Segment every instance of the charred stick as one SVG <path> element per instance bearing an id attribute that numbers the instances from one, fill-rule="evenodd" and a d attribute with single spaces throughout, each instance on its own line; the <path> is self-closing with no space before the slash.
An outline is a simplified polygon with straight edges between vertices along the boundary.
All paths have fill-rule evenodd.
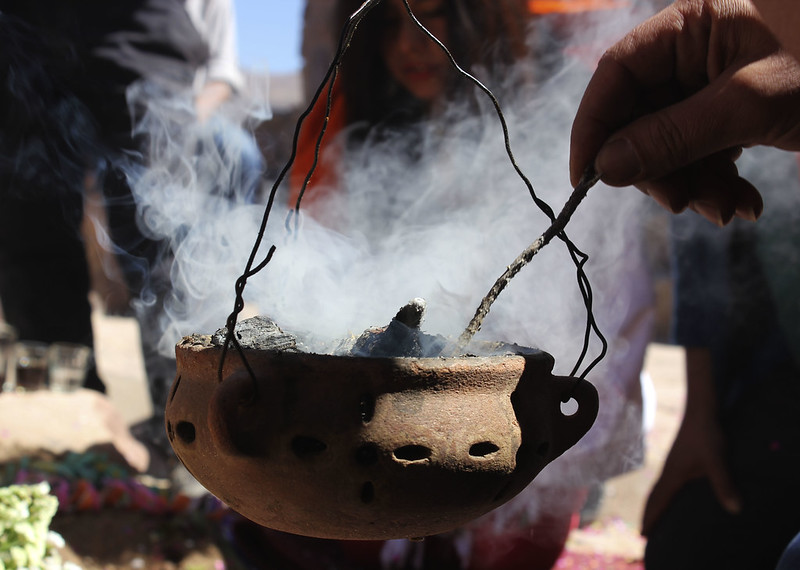
<path id="1" fill-rule="evenodd" d="M 481 327 L 485 316 L 489 313 L 491 306 L 513 277 L 546 245 L 556 236 L 561 234 L 580 203 L 586 196 L 590 188 L 599 180 L 600 176 L 590 167 L 582 176 L 562 210 L 543 234 L 524 250 L 495 282 L 493 286 L 482 300 L 472 319 L 467 327 L 458 339 L 454 352 L 459 355 L 464 350 Z"/>

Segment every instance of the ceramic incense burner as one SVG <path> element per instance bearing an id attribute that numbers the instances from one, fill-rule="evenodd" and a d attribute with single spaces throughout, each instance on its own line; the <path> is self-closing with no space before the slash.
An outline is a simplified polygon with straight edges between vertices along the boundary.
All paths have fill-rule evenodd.
<path id="1" fill-rule="evenodd" d="M 436 358 L 330 356 L 297 352 L 249 349 L 245 351 L 253 379 L 235 350 L 228 352 L 220 381 L 218 372 L 222 351 L 208 336 L 196 335 L 184 338 L 177 346 L 177 374 L 166 409 L 166 428 L 174 451 L 195 478 L 221 500 L 246 517 L 266 527 L 307 536 L 341 539 L 382 539 L 425 536 L 451 530 L 498 507 L 526 487 L 542 468 L 578 441 L 591 428 L 597 413 L 598 400 L 595 388 L 588 381 L 552 376 L 553 358 L 545 352 L 509 356 Z M 579 405 L 570 417 L 561 412 L 561 400 L 572 396 Z"/>

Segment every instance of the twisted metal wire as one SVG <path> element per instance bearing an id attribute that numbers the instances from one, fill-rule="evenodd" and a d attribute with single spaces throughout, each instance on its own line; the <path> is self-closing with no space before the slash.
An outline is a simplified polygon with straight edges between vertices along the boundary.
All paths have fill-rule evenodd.
<path id="1" fill-rule="evenodd" d="M 256 397 L 257 381 L 244 352 L 234 333 L 239 315 L 245 306 L 243 296 L 247 280 L 267 266 L 276 250 L 276 246 L 272 245 L 264 259 L 257 265 L 253 267 L 264 236 L 275 199 L 279 189 L 296 159 L 299 135 L 303 123 L 310 114 L 327 86 L 326 110 L 324 123 L 315 145 L 314 161 L 304 181 L 294 210 L 295 218 L 299 211 L 300 203 L 318 162 L 322 140 L 326 131 L 331 111 L 333 83 L 338 75 L 342 59 L 349 46 L 356 29 L 368 12 L 382 0 L 366 0 L 358 10 L 350 16 L 341 34 L 336 54 L 323 79 L 305 111 L 299 116 L 293 137 L 291 155 L 273 184 L 267 202 L 255 242 L 242 275 L 236 280 L 234 307 L 226 322 L 227 331 L 218 369 L 218 379 L 222 382 L 223 370 L 229 345 L 233 345 L 253 381 L 254 387 L 253 397 Z M 287 228 L 290 223 L 287 217 Z"/>
<path id="2" fill-rule="evenodd" d="M 577 377 L 576 386 L 607 354 L 608 342 L 600 330 L 593 313 L 593 291 L 584 267 L 590 256 L 580 250 L 567 236 L 564 228 L 580 202 L 600 177 L 592 170 L 588 170 L 574 190 L 558 218 L 548 203 L 538 196 L 531 182 L 518 165 L 511 146 L 507 122 L 499 102 L 491 90 L 457 63 L 449 49 L 421 23 L 414 14 L 407 0 L 402 0 L 406 11 L 417 27 L 431 39 L 446 55 L 454 69 L 486 95 L 492 103 L 502 129 L 506 153 L 514 169 L 526 186 L 534 203 L 550 219 L 551 225 L 539 238 L 524 251 L 498 280 L 482 302 L 472 320 L 459 339 L 457 346 L 464 347 L 478 330 L 493 301 L 515 274 L 543 247 L 556 236 L 565 244 L 576 269 L 578 286 L 587 311 L 582 350 L 570 374 L 575 377 L 587 357 L 593 332 L 601 344 L 599 353 Z M 258 234 L 243 274 L 236 280 L 234 308 L 226 321 L 227 332 L 218 371 L 220 382 L 229 343 L 234 346 L 253 381 L 255 399 L 258 382 L 234 333 L 238 317 L 244 307 L 243 293 L 248 279 L 266 267 L 277 248 L 273 244 L 264 259 L 254 267 L 255 260 L 263 240 L 269 218 L 279 187 L 296 159 L 299 134 L 303 123 L 316 105 L 325 90 L 326 108 L 324 120 L 315 144 L 313 162 L 303 181 L 294 209 L 290 211 L 285 223 L 288 230 L 292 230 L 292 219 L 297 224 L 301 202 L 318 163 L 322 141 L 325 136 L 331 113 L 333 84 L 338 76 L 343 57 L 358 26 L 366 15 L 383 0 L 367 0 L 349 18 L 343 29 L 333 61 L 305 111 L 299 116 L 294 134 L 291 155 L 272 186 L 262 219 Z M 566 403 L 571 397 L 574 388 L 562 398 Z"/>

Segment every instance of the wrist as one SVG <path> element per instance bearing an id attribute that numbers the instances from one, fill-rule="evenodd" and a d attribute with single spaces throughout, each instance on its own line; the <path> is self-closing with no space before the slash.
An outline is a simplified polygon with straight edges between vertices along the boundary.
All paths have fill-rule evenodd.
<path id="1" fill-rule="evenodd" d="M 692 422 L 708 423 L 717 421 L 717 403 L 713 372 L 713 368 L 710 350 L 704 347 L 686 347 L 686 375 L 687 389 L 684 415 L 686 419 Z"/>

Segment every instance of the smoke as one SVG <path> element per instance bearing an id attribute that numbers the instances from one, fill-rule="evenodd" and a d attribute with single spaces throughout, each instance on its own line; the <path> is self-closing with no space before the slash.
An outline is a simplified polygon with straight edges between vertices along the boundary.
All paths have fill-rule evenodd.
<path id="1" fill-rule="evenodd" d="M 317 208 L 331 213 L 334 229 L 304 214 L 297 230 L 287 230 L 283 222 L 288 212 L 284 200 L 275 204 L 261 250 L 261 257 L 272 243 L 278 248 L 268 268 L 248 280 L 245 301 L 286 328 L 330 343 L 389 321 L 399 307 L 415 296 L 429 301 L 424 329 L 448 336 L 460 334 L 488 288 L 511 261 L 549 225 L 549 220 L 537 209 L 507 158 L 497 116 L 461 116 L 465 107 L 456 105 L 417 130 L 370 143 L 345 166 L 341 191 Z M 238 179 L 235 168 L 213 142 L 213 133 L 200 128 L 163 137 L 149 130 L 156 159 L 138 175 L 134 187 L 143 225 L 151 236 L 168 239 L 175 257 L 171 270 L 173 290 L 166 307 L 171 321 L 162 345 L 171 349 L 182 334 L 213 331 L 223 324 L 233 305 L 233 284 L 243 269 L 258 232 L 263 206 L 250 203 L 240 188 L 226 193 L 229 181 Z M 575 361 L 587 312 L 577 288 L 575 269 L 562 243 L 553 241 L 517 276 L 493 307 L 480 336 L 541 347 L 556 353 L 559 361 Z M 566 165 L 568 148 L 564 129 L 575 107 L 563 98 L 543 92 L 546 102 L 515 101 L 503 108 L 507 119 L 515 130 L 512 143 L 518 163 L 527 171 L 539 195 L 558 209 L 570 194 Z M 590 253 L 589 277 L 609 279 L 625 251 L 624 233 L 638 217 L 642 201 L 634 194 L 595 188 L 566 230 L 579 246 Z M 158 125 L 167 135 L 171 122 L 147 116 L 148 129 Z M 598 308 L 607 303 L 604 291 L 595 291 Z"/>
<path id="2" fill-rule="evenodd" d="M 243 296 L 249 311 L 272 317 L 284 330 L 298 334 L 315 350 L 326 352 L 369 327 L 387 324 L 401 306 L 416 296 L 428 301 L 423 331 L 456 338 L 467 325 L 483 296 L 510 262 L 548 227 L 550 221 L 536 206 L 508 158 L 499 119 L 485 95 L 465 81 L 464 94 L 478 105 L 456 100 L 427 122 L 405 133 L 386 133 L 346 156 L 339 190 L 314 205 L 326 215 L 321 221 L 302 213 L 298 224 L 284 225 L 289 210 L 283 193 L 276 199 L 256 261 L 263 259 L 273 244 L 277 249 L 266 269 L 249 278 Z M 147 102 L 148 109 L 138 126 L 150 138 L 150 164 L 131 176 L 144 231 L 170 244 L 169 273 L 172 285 L 164 304 L 159 346 L 169 356 L 183 334 L 212 332 L 223 326 L 234 305 L 236 279 L 242 274 L 261 225 L 264 204 L 252 202 L 251 191 L 235 184 L 241 180 L 241 166 L 229 139 L 220 139 L 220 132 L 234 132 L 223 124 L 187 126 L 187 109 L 181 103 L 155 100 L 140 88 L 132 98 Z M 585 269 L 594 288 L 594 309 L 598 324 L 610 341 L 609 355 L 590 377 L 602 392 L 599 425 L 571 455 L 581 467 L 562 480 L 585 485 L 587 473 L 612 475 L 641 460 L 641 409 L 629 400 L 630 378 L 637 378 L 652 318 L 652 296 L 642 243 L 642 226 L 649 203 L 637 191 L 610 189 L 597 185 L 582 204 L 565 230 L 578 247 L 591 255 Z M 560 67 L 529 92 L 512 92 L 503 85 L 489 85 L 501 102 L 517 163 L 532 182 L 536 192 L 558 212 L 571 193 L 567 167 L 570 124 L 598 53 L 584 46 L 609 45 L 613 38 L 598 27 L 593 37 L 583 28 L 579 43 L 564 49 Z M 587 311 L 578 286 L 576 269 L 563 242 L 555 239 L 517 275 L 493 306 L 477 338 L 541 348 L 556 357 L 556 374 L 569 374 L 583 348 Z M 587 471 L 582 453 L 601 448 L 617 437 L 622 448 L 618 463 L 607 461 Z M 600 352 L 596 338 L 590 346 L 589 361 Z"/>
<path id="3" fill-rule="evenodd" d="M 270 116 L 268 107 L 251 102 L 239 108 L 229 108 L 203 123 L 195 121 L 191 93 L 165 93 L 158 86 L 148 82 L 138 82 L 128 89 L 129 104 L 136 117 L 135 135 L 143 142 L 145 160 L 133 160 L 127 166 L 127 176 L 137 207 L 139 228 L 145 237 L 162 243 L 163 257 L 151 261 L 150 273 L 137 303 L 140 314 L 159 313 L 157 328 L 146 333 L 158 339 L 158 350 L 167 357 L 174 357 L 174 344 L 185 334 L 219 327 L 233 306 L 229 301 L 233 282 L 244 266 L 264 207 L 254 201 L 259 192 L 261 171 L 258 162 L 247 155 L 257 150 L 240 124 Z"/>

